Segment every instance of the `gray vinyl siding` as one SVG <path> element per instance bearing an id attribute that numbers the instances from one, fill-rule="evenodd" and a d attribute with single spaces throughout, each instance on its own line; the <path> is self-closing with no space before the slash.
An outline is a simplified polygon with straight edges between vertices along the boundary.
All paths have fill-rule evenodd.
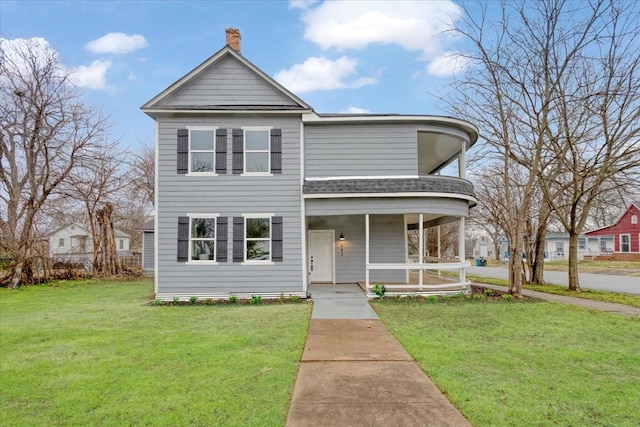
<path id="1" fill-rule="evenodd" d="M 142 268 L 144 272 L 154 272 L 154 252 L 155 254 L 154 245 L 154 232 L 150 231 L 143 231 L 142 254 Z"/>
<path id="2" fill-rule="evenodd" d="M 230 116 L 170 118 L 159 120 L 158 129 L 158 203 L 156 207 L 158 228 L 158 265 L 156 269 L 159 293 L 197 293 L 292 292 L 301 292 L 303 288 L 301 241 L 300 138 L 300 117 L 246 118 L 236 115 Z M 268 126 L 282 130 L 282 173 L 271 176 L 242 176 L 232 174 L 228 167 L 227 173 L 216 176 L 189 176 L 176 174 L 176 130 L 188 126 L 215 126 L 219 128 L 234 129 L 244 126 Z M 283 261 L 268 265 L 244 265 L 232 262 L 233 227 L 229 226 L 227 232 L 227 262 L 216 265 L 191 265 L 177 262 L 177 220 L 180 215 L 199 214 L 215 214 L 228 217 L 231 225 L 233 218 L 243 214 L 262 213 L 283 217 Z M 227 164 L 231 166 L 231 131 L 228 136 Z"/>
<path id="3" fill-rule="evenodd" d="M 335 274 L 337 283 L 354 283 L 365 280 L 365 260 L 366 256 L 365 237 L 365 215 L 349 215 L 347 216 L 336 216 L 308 217 L 308 230 L 335 230 L 336 241 L 335 245 Z M 370 262 L 381 263 L 404 263 L 406 259 L 404 221 L 404 215 L 370 215 Z M 405 270 L 371 270 L 370 275 L 370 281 L 391 282 L 403 283 L 407 280 Z M 345 241 L 338 241 L 340 233 L 344 233 Z M 340 257 L 340 245 L 344 247 Z"/>
<path id="4" fill-rule="evenodd" d="M 469 213 L 469 203 L 466 199 L 443 198 L 436 197 L 432 198 L 425 197 L 405 198 L 398 198 L 391 197 L 387 198 L 349 198 L 305 199 L 306 215 L 345 215 L 371 213 L 369 214 L 395 214 L 426 213 L 438 215 L 467 217 Z"/>
<path id="5" fill-rule="evenodd" d="M 293 106 L 297 104 L 233 57 L 227 56 L 204 70 L 187 85 L 163 101 L 161 106 L 188 106 L 221 105 L 235 106 L 240 105 L 284 105 Z"/>
<path id="6" fill-rule="evenodd" d="M 417 175 L 418 171 L 417 156 L 417 132 L 420 127 L 414 124 L 395 123 L 391 124 L 335 124 L 321 125 L 305 124 L 305 177 L 344 176 L 376 176 L 399 175 Z"/>

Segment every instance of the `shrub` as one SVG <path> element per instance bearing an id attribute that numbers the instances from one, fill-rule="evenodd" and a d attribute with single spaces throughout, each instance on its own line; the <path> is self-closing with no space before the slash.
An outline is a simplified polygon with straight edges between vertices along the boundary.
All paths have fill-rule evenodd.
<path id="1" fill-rule="evenodd" d="M 189 299 L 189 303 L 192 304 L 196 304 L 198 300 L 199 299 L 195 296 L 191 296 Z"/>
<path id="2" fill-rule="evenodd" d="M 491 289 L 485 289 L 484 292 L 484 294 L 488 297 L 492 296 L 493 294 L 493 290 Z"/>
<path id="3" fill-rule="evenodd" d="M 513 300 L 513 295 L 509 294 L 503 294 L 502 297 L 503 300 L 509 301 Z"/>
<path id="4" fill-rule="evenodd" d="M 251 304 L 261 304 L 262 297 L 259 295 L 252 295 L 252 296 L 249 302 Z"/>
<path id="5" fill-rule="evenodd" d="M 462 299 L 463 295 L 460 291 L 459 293 L 457 293 L 453 296 L 458 299 Z"/>
<path id="6" fill-rule="evenodd" d="M 278 300 L 280 304 L 286 303 L 284 302 L 286 301 L 285 298 L 284 293 L 281 292 L 278 297 Z"/>
<path id="7" fill-rule="evenodd" d="M 379 297 L 384 297 L 385 294 L 387 290 L 385 286 L 384 285 L 376 284 L 375 284 L 372 290 L 373 290 L 373 293 L 377 295 Z"/>
<path id="8" fill-rule="evenodd" d="M 229 302 L 233 304 L 237 303 L 238 299 L 239 298 L 235 295 L 230 295 L 229 300 Z"/>
<path id="9" fill-rule="evenodd" d="M 442 296 L 442 300 L 445 301 L 445 302 L 450 300 L 451 299 L 451 295 L 447 294 L 443 294 Z"/>
<path id="10" fill-rule="evenodd" d="M 174 296 L 173 299 L 173 303 L 174 305 L 178 305 L 180 302 L 179 298 L 176 296 Z"/>
<path id="11" fill-rule="evenodd" d="M 427 297 L 427 301 L 431 303 L 433 303 L 437 302 L 438 298 L 436 295 L 430 295 Z"/>
<path id="12" fill-rule="evenodd" d="M 207 300 L 206 298 L 204 302 L 205 304 L 206 305 L 213 305 L 215 304 L 215 300 L 211 298 L 207 298 Z"/>
<path id="13" fill-rule="evenodd" d="M 478 300 L 482 300 L 484 299 L 484 295 L 482 294 L 475 294 L 474 296 L 473 294 L 473 299 Z"/>
<path id="14" fill-rule="evenodd" d="M 299 296 L 295 295 L 291 295 L 290 294 L 289 299 L 291 302 L 295 302 L 299 301 Z"/>
<path id="15" fill-rule="evenodd" d="M 162 300 L 158 299 L 155 299 L 152 304 L 156 306 L 162 305 Z"/>

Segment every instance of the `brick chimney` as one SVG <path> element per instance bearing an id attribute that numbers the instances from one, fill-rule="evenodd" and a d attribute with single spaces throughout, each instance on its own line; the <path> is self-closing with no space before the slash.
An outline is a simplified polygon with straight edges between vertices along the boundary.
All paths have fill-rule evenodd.
<path id="1" fill-rule="evenodd" d="M 238 53 L 240 53 L 240 49 L 241 37 L 239 29 L 235 28 L 229 28 L 225 30 L 226 34 L 226 44 Z"/>

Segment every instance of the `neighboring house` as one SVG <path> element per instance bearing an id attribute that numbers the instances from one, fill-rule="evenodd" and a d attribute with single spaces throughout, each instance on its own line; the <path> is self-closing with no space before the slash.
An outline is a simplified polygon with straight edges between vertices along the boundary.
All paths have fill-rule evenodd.
<path id="1" fill-rule="evenodd" d="M 52 231 L 47 234 L 47 239 L 49 243 L 49 257 L 54 260 L 65 261 L 70 261 L 82 264 L 87 267 L 93 262 L 93 241 L 88 227 L 77 223 L 68 223 Z M 129 235 L 117 229 L 115 231 L 115 239 L 116 249 L 119 256 L 125 256 L 129 255 L 130 239 Z"/>
<path id="2" fill-rule="evenodd" d="M 569 234 L 565 233 L 547 232 L 545 239 L 545 259 L 553 261 L 556 260 L 565 260 L 569 258 Z M 582 260 L 587 256 L 596 256 L 600 254 L 609 252 L 613 244 L 613 238 L 608 236 L 604 236 L 600 239 L 588 238 L 584 232 L 578 236 L 578 259 Z"/>
<path id="3" fill-rule="evenodd" d="M 154 262 L 155 260 L 155 249 L 154 220 L 152 219 L 144 224 L 142 228 L 142 255 L 141 257 L 142 271 L 144 275 L 153 275 L 155 266 Z"/>
<path id="4" fill-rule="evenodd" d="M 143 106 L 142 110 L 156 121 L 156 145 L 155 292 L 158 299 L 250 297 L 275 298 L 282 294 L 306 297 L 308 283 L 363 283 L 369 292 L 374 283 L 387 282 L 389 291 L 461 292 L 470 290 L 463 268 L 469 264 L 456 258 L 447 264 L 428 263 L 421 253 L 416 264 L 408 261 L 407 230 L 431 227 L 455 221 L 461 223 L 458 254 L 464 254 L 464 222 L 476 200 L 471 182 L 465 180 L 465 153 L 477 140 L 477 128 L 468 122 L 450 117 L 384 114 L 320 114 L 241 55 L 237 30 L 227 30 L 227 45 Z M 442 268 L 459 272 L 457 283 L 424 284 L 421 274 L 416 284 L 409 285 L 409 270 L 436 270 Z M 438 172 L 455 160 L 459 166 L 456 176 L 438 176 Z"/>
<path id="5" fill-rule="evenodd" d="M 633 201 L 617 220 L 614 224 L 585 232 L 586 237 L 601 242 L 608 238 L 612 245 L 608 249 L 612 252 L 611 258 L 618 260 L 640 260 L 640 201 Z"/>

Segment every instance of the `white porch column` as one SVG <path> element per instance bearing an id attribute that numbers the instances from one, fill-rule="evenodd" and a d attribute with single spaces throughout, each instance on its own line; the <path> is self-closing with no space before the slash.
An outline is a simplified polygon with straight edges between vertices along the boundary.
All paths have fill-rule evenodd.
<path id="1" fill-rule="evenodd" d="M 459 231 L 459 262 L 465 262 L 465 218 L 460 216 Z M 459 270 L 459 277 L 460 283 L 464 283 L 466 280 L 465 272 L 465 268 L 461 267 Z"/>
<path id="2" fill-rule="evenodd" d="M 441 255 L 441 227 L 439 224 L 437 227 L 437 253 L 438 261 L 436 262 L 440 263 Z M 438 269 L 438 277 L 441 277 L 441 271 L 442 270 Z"/>
<path id="3" fill-rule="evenodd" d="M 423 219 L 423 215 L 421 212 L 419 215 L 419 266 L 422 267 L 424 260 L 424 238 Z M 418 272 L 419 274 L 419 289 L 422 290 L 423 284 L 423 276 L 424 270 L 420 268 Z"/>
<path id="4" fill-rule="evenodd" d="M 466 164 L 465 155 L 466 145 L 464 141 L 462 141 L 462 146 L 460 154 L 458 158 L 459 166 L 459 177 L 465 179 L 466 179 Z"/>
<path id="5" fill-rule="evenodd" d="M 370 221 L 369 214 L 365 214 L 365 267 L 366 265 L 365 272 L 365 290 L 368 291 L 370 286 L 369 275 L 369 253 L 370 225 Z"/>

